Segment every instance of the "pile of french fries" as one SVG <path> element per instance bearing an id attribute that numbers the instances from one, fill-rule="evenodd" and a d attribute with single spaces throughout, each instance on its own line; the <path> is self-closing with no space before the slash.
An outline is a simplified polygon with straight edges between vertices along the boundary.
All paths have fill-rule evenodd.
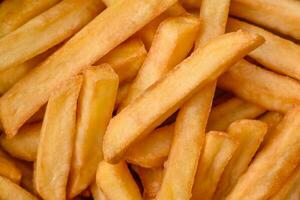
<path id="1" fill-rule="evenodd" d="M 296 0 L 67 0 L 3 0 L 0 5 L 0 200 L 77 200 L 84 199 L 107 200 L 300 200 L 300 1 Z"/>

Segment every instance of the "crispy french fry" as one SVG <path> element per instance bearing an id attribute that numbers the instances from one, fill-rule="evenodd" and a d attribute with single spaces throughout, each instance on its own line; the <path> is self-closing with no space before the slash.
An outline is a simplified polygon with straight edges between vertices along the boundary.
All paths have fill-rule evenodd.
<path id="1" fill-rule="evenodd" d="M 66 199 L 66 195 L 67 181 L 70 169 L 72 152 L 73 151 L 75 131 L 77 99 L 79 94 L 82 80 L 82 76 L 76 76 L 65 82 L 57 91 L 51 95 L 48 103 L 45 116 L 42 127 L 35 169 L 34 176 L 34 181 L 35 187 L 41 197 L 45 199 L 62 200 Z"/>
<path id="2" fill-rule="evenodd" d="M 299 132 L 300 124 L 300 108 L 296 107 L 287 113 L 281 123 L 277 126 L 275 135 L 271 141 L 258 153 L 246 172 L 240 177 L 237 183 L 231 192 L 227 197 L 226 200 L 248 199 L 257 200 L 267 199 L 279 191 L 298 164 L 300 160 L 300 136 Z"/>
<path id="3" fill-rule="evenodd" d="M 265 112 L 266 110 L 263 108 L 259 106 L 254 104 L 235 97 L 233 97 L 224 102 L 217 105 L 212 108 L 208 121 L 207 126 L 207 130 L 209 131 L 210 130 L 225 131 L 231 123 L 237 120 L 244 119 L 253 119 L 259 116 Z"/>
<path id="4" fill-rule="evenodd" d="M 0 104 L 0 117 L 6 134 L 10 136 L 15 135 L 20 127 L 49 99 L 50 95 L 62 82 L 79 73 L 93 63 L 98 60 L 115 47 L 120 44 L 155 17 L 164 11 L 177 1 L 175 0 L 127 0 L 116 4 L 106 9 L 80 31 L 52 56 L 36 68 L 1 97 Z"/>
<path id="5" fill-rule="evenodd" d="M 118 83 L 118 76 L 109 65 L 105 64 L 99 66 L 90 68 L 84 72 L 83 83 L 79 100 L 77 112 L 77 127 L 75 139 L 74 151 L 73 153 L 68 185 L 68 197 L 72 198 L 79 194 L 91 184 L 95 177 L 98 163 L 103 160 L 102 147 L 103 137 L 108 123 L 111 118 L 117 93 Z"/>
<path id="6" fill-rule="evenodd" d="M 239 178 L 247 169 L 251 161 L 259 147 L 267 131 L 267 124 L 257 120 L 240 120 L 234 122 L 229 126 L 228 131 L 228 135 L 232 136 L 239 143 L 237 148 L 229 162 L 225 168 L 220 180 L 217 188 L 213 197 L 213 199 L 218 200 L 224 200 L 229 192 L 230 192 L 237 182 Z"/>
<path id="7" fill-rule="evenodd" d="M 17 184 L 19 184 L 22 176 L 22 174 L 20 170 L 17 166 L 16 163 L 13 158 L 12 158 L 8 155 L 1 149 L 0 150 L 0 176 L 1 176 L 5 177 L 9 179 Z"/>
<path id="8" fill-rule="evenodd" d="M 215 39 L 206 45 L 203 49 L 195 51 L 193 54 L 178 65 L 161 80 L 148 89 L 145 93 L 133 103 L 129 105 L 111 120 L 105 135 L 103 147 L 105 160 L 113 163 L 119 161 L 123 154 L 131 144 L 144 137 L 174 112 L 190 97 L 201 88 L 215 79 L 230 66 L 250 51 L 255 48 L 263 42 L 262 37 L 245 32 L 239 31 L 231 34 L 226 34 Z"/>
<path id="9" fill-rule="evenodd" d="M 256 26 L 238 20 L 233 18 L 229 18 L 227 25 L 227 30 L 230 31 L 242 30 L 247 31 L 261 35 L 265 38 L 266 42 L 258 48 L 253 51 L 249 53 L 249 56 L 267 68 L 294 78 L 300 80 L 300 69 L 299 65 L 300 55 L 300 46 L 288 40 L 275 35 L 274 34 Z"/>
<path id="10" fill-rule="evenodd" d="M 127 98 L 123 102 L 119 108 L 120 111 L 136 99 L 138 97 L 150 86 L 166 74 L 175 66 L 183 60 L 188 54 L 192 47 L 197 35 L 200 26 L 199 20 L 195 17 L 189 16 L 184 17 L 179 17 L 169 18 L 162 22 L 159 27 L 155 36 L 147 57 L 143 65 L 139 71 L 137 75 L 130 88 Z"/>
<path id="11" fill-rule="evenodd" d="M 213 195 L 222 174 L 225 168 L 232 156 L 236 149 L 238 145 L 234 138 L 225 133 L 214 131 L 209 131 L 206 135 L 204 150 L 200 158 L 196 175 L 191 199 L 193 200 L 200 199 L 202 200 L 211 199 Z"/>
<path id="12" fill-rule="evenodd" d="M 20 129 L 19 134 L 12 138 L 8 138 L 4 135 L 1 135 L 0 140 L 1 145 L 5 151 L 6 151 L 12 156 L 22 160 L 30 161 L 34 161 L 36 160 L 38 144 L 39 143 L 41 127 L 41 123 L 34 123 L 36 124 L 32 124 L 26 125 Z"/>
<path id="13" fill-rule="evenodd" d="M 0 37 L 2 37 L 18 28 L 32 18 L 38 15 L 44 11 L 51 7 L 61 0 L 38 0 L 40 1 L 32 0 L 4 0 L 0 5 Z"/>
<path id="14" fill-rule="evenodd" d="M 266 70 L 248 62 L 244 60 L 242 60 L 235 65 L 222 75 L 218 80 L 218 86 L 223 89 L 228 90 L 232 92 L 236 95 L 248 101 L 256 104 L 268 109 L 281 112 L 285 112 L 296 105 L 300 104 L 300 83 L 294 79 Z"/>
<path id="15" fill-rule="evenodd" d="M 10 180 L 2 176 L 0 176 L 0 199 L 7 200 L 15 199 L 25 200 L 38 200 L 38 198 L 34 196 L 21 187 L 16 184 Z"/>
<path id="16" fill-rule="evenodd" d="M 113 165 L 108 163 L 104 161 L 103 161 L 99 163 L 99 164 L 97 172 L 96 180 L 98 187 L 100 187 L 103 192 L 108 199 L 129 200 L 142 200 L 142 198 L 139 189 L 130 173 L 126 163 L 124 162 L 123 161 L 117 164 Z"/>
<path id="17" fill-rule="evenodd" d="M 146 137 L 137 143 L 132 145 L 128 150 L 125 155 L 125 159 L 130 163 L 143 167 L 147 168 L 151 168 L 163 166 L 164 161 L 165 161 L 169 154 L 171 144 L 173 137 L 174 129 L 174 125 L 168 125 L 163 127 L 162 127 L 155 130 Z"/>
<path id="18" fill-rule="evenodd" d="M 118 91 L 116 100 L 115 105 L 115 109 L 117 109 L 120 104 L 125 100 L 128 94 L 131 84 L 131 81 L 130 83 L 126 83 L 122 85 L 118 88 Z"/>
<path id="19" fill-rule="evenodd" d="M 230 14 L 232 15 L 263 26 L 281 33 L 287 35 L 291 36 L 299 40 L 300 38 L 300 29 L 299 25 L 300 21 L 300 11 L 299 13 L 300 6 L 300 2 L 292 0 L 282 0 L 278 1 L 270 0 L 232 0 L 230 10 Z"/>
<path id="20" fill-rule="evenodd" d="M 96 200 L 108 200 L 101 189 L 102 188 L 97 187 L 96 182 L 94 182 L 89 186 L 91 187 L 89 187 L 92 193 L 93 199 Z"/>

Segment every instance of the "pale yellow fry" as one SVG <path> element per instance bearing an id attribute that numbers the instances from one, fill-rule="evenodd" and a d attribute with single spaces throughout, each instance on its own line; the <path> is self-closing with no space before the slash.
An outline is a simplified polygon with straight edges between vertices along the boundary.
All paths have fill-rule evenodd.
<path id="1" fill-rule="evenodd" d="M 239 199 L 248 200 L 258 200 L 267 199 L 276 193 L 282 187 L 298 164 L 300 160 L 300 136 L 299 132 L 300 126 L 300 108 L 296 107 L 288 112 L 276 129 L 276 132 L 272 140 L 258 153 L 246 172 L 240 177 L 235 187 L 227 197 L 226 200 L 235 200 Z"/>
<path id="2" fill-rule="evenodd" d="M 115 109 L 117 109 L 120 104 L 125 100 L 128 94 L 131 84 L 131 82 L 127 83 L 124 84 L 119 86 L 117 96 L 115 104 Z"/>
<path id="3" fill-rule="evenodd" d="M 131 175 L 126 163 L 122 161 L 117 164 L 113 165 L 108 163 L 104 161 L 103 161 L 99 163 L 99 164 L 97 172 L 96 180 L 98 187 L 100 187 L 103 192 L 108 199 L 112 200 L 116 199 L 117 200 L 142 200 L 142 198 L 138 187 L 135 182 L 135 181 Z"/>
<path id="4" fill-rule="evenodd" d="M 5 95 L 1 97 L 0 104 L 0 117 L 6 133 L 11 136 L 15 135 L 20 127 L 49 99 L 50 95 L 58 86 L 71 77 L 79 73 L 93 63 L 98 60 L 115 47 L 120 44 L 155 17 L 164 11 L 177 1 L 175 0 L 127 0 L 116 4 L 106 9 L 74 36 L 61 48 L 52 56 L 36 68 L 27 76 L 16 84 Z"/>
<path id="5" fill-rule="evenodd" d="M 258 34 L 264 37 L 266 41 L 264 44 L 250 53 L 249 52 L 249 56 L 267 68 L 294 78 L 300 80 L 300 69 L 299 65 L 300 55 L 300 45 L 296 44 L 289 40 L 280 37 L 274 34 L 256 26 L 238 20 L 233 18 L 229 18 L 227 25 L 227 31 L 234 31 L 242 29 L 242 30 L 247 31 Z"/>
<path id="6" fill-rule="evenodd" d="M 66 194 L 67 182 L 70 169 L 72 152 L 73 151 L 75 131 L 76 119 L 77 98 L 78 98 L 82 80 L 82 76 L 75 76 L 61 85 L 59 89 L 52 94 L 48 103 L 45 116 L 42 127 L 34 175 L 34 183 L 36 189 L 42 198 L 52 200 L 66 200 Z"/>
<path id="7" fill-rule="evenodd" d="M 13 158 L 12 158 L 8 155 L 1 149 L 0 160 L 0 176 L 1 176 L 5 177 L 9 179 L 17 184 L 19 184 L 21 180 L 22 176 L 22 172 L 20 170 L 17 166 L 16 163 Z"/>
<path id="8" fill-rule="evenodd" d="M 259 106 L 254 104 L 235 97 L 233 97 L 224 102 L 217 105 L 212 108 L 208 121 L 207 126 L 207 130 L 209 131 L 210 130 L 225 131 L 231 123 L 237 120 L 244 119 L 253 119 L 264 113 L 266 110 L 263 108 Z"/>
<path id="9" fill-rule="evenodd" d="M 19 131 L 19 132 L 16 136 L 12 138 L 8 138 L 4 135 L 1 135 L 0 140 L 1 145 L 5 151 L 6 151 L 12 156 L 22 160 L 30 161 L 34 161 L 36 160 L 38 144 L 39 143 L 41 127 L 41 123 L 34 123 L 36 124 L 31 124 L 23 126 Z"/>
<path id="10" fill-rule="evenodd" d="M 237 17 L 241 18 L 254 23 L 255 24 L 261 25 L 270 29 L 274 30 L 283 34 L 291 36 L 299 40 L 300 38 L 300 29 L 299 25 L 300 21 L 300 11 L 299 13 L 300 6 L 300 2 L 296 0 L 282 0 L 278 1 L 270 0 L 232 0 L 230 10 L 230 14 Z"/>
<path id="11" fill-rule="evenodd" d="M 247 169 L 251 161 L 263 140 L 268 128 L 266 123 L 256 120 L 248 120 L 244 119 L 246 120 L 241 120 L 233 122 L 228 128 L 228 135 L 232 136 L 239 143 L 237 148 L 229 162 L 225 168 L 220 180 L 217 188 L 213 197 L 213 199 L 218 200 L 224 200 L 228 194 L 233 188 L 237 182 L 239 178 Z"/>
<path id="12" fill-rule="evenodd" d="M 282 112 L 286 112 L 291 108 L 295 106 L 300 104 L 300 83 L 297 81 L 289 77 L 277 74 L 273 72 L 264 69 L 248 62 L 244 60 L 242 60 L 235 65 L 222 75 L 218 80 L 218 86 L 224 90 L 228 90 L 234 93 L 235 95 L 255 104 L 259 105 L 267 109 Z"/>
<path id="13" fill-rule="evenodd" d="M 38 200 L 38 198 L 34 196 L 21 187 L 16 184 L 8 179 L 2 176 L 0 176 L 0 199 L 3 200 Z"/>
<path id="14" fill-rule="evenodd" d="M 32 0 L 4 0 L 0 5 L 0 37 L 2 37 L 13 31 L 25 23 L 32 18 L 38 15 L 54 5 L 61 0 L 38 0 L 40 1 Z"/>
<path id="15" fill-rule="evenodd" d="M 212 199 L 212 197 L 222 174 L 225 168 L 232 156 L 236 149 L 238 145 L 234 138 L 225 133 L 221 132 L 214 131 L 210 131 L 210 132 L 206 134 L 206 138 L 205 143 L 204 150 L 200 158 L 197 171 L 195 178 L 192 195 L 192 200 L 196 200 L 200 199 L 203 200 L 207 200 Z"/>
<path id="16" fill-rule="evenodd" d="M 174 125 L 168 125 L 155 130 L 146 137 L 137 143 L 132 145 L 128 150 L 125 155 L 125 159 L 130 163 L 143 167 L 147 168 L 151 168 L 163 166 L 164 161 L 165 161 L 169 154 L 171 144 L 173 137 L 174 129 Z"/>
<path id="17" fill-rule="evenodd" d="M 187 99 L 204 86 L 215 79 L 230 66 L 250 51 L 255 48 L 263 42 L 262 37 L 245 32 L 239 31 L 231 34 L 226 34 L 215 39 L 206 45 L 203 49 L 195 51 L 193 54 L 178 65 L 162 79 L 151 87 L 133 103 L 129 105 L 111 120 L 105 135 L 103 147 L 105 160 L 112 162 L 118 162 L 129 146 L 149 133 L 162 122 L 179 108 Z"/>
<path id="18" fill-rule="evenodd" d="M 90 185 L 89 189 L 90 188 L 92 195 L 94 200 L 108 200 L 101 189 L 102 188 L 97 187 L 96 182 L 94 182 Z"/>
<path id="19" fill-rule="evenodd" d="M 83 83 L 79 100 L 77 112 L 77 125 L 74 148 L 68 185 L 68 197 L 73 198 L 89 186 L 95 178 L 98 163 L 103 160 L 102 147 L 103 137 L 108 123 L 111 118 L 117 93 L 118 83 L 118 76 L 109 65 L 104 64 L 89 69 L 84 72 Z"/>

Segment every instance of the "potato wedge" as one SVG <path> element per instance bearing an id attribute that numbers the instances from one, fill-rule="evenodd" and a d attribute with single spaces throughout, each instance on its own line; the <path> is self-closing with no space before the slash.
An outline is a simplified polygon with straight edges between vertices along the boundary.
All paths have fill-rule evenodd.
<path id="1" fill-rule="evenodd" d="M 232 123 L 228 128 L 228 135 L 232 136 L 239 143 L 237 148 L 229 162 L 225 168 L 222 175 L 217 188 L 213 197 L 213 199 L 220 200 L 224 200 L 228 194 L 236 184 L 239 178 L 247 169 L 251 161 L 263 140 L 268 128 L 266 123 L 256 120 L 239 120 Z"/>
<path id="2" fill-rule="evenodd" d="M 224 90 L 228 90 L 232 92 L 237 96 L 255 104 L 259 105 L 264 108 L 271 110 L 282 112 L 286 112 L 291 108 L 295 106 L 300 104 L 300 83 L 297 81 L 289 77 L 277 74 L 259 67 L 244 60 L 242 60 L 235 65 L 222 75 L 218 80 L 218 86 Z"/>
<path id="3" fill-rule="evenodd" d="M 49 99 L 50 95 L 62 82 L 79 73 L 93 63 L 98 60 L 115 47 L 121 43 L 146 24 L 177 1 L 175 0 L 127 0 L 116 4 L 106 9 L 80 31 L 52 56 L 32 71 L 26 78 L 21 80 L 2 97 L 0 101 L 0 118 L 7 135 L 11 136 L 15 135 L 20 127 Z"/>
<path id="4" fill-rule="evenodd" d="M 212 108 L 208 121 L 207 125 L 207 129 L 208 131 L 212 130 L 223 131 L 227 130 L 228 126 L 233 122 L 237 120 L 244 119 L 254 119 L 262 114 L 266 111 L 265 109 L 257 105 L 243 100 L 235 97 L 233 97 L 224 102 L 217 105 Z"/>
<path id="5" fill-rule="evenodd" d="M 103 192 L 108 199 L 129 200 L 142 200 L 142 198 L 138 187 L 135 182 L 135 181 L 131 175 L 126 163 L 124 162 L 123 161 L 117 164 L 113 165 L 108 163 L 104 161 L 103 161 L 99 163 L 99 164 L 97 172 L 96 180 L 98 187 L 100 187 Z"/>
<path id="6" fill-rule="evenodd" d="M 67 81 L 56 91 L 51 96 L 48 103 L 45 116 L 42 127 L 37 157 L 34 174 L 34 183 L 36 189 L 42 198 L 46 199 L 65 200 L 66 198 L 66 194 L 67 182 L 70 169 L 72 152 L 73 151 L 75 131 L 76 119 L 77 98 L 78 98 L 82 80 L 82 76 L 75 76 Z"/>
<path id="7" fill-rule="evenodd" d="M 92 195 L 94 200 L 108 200 L 101 189 L 98 187 L 97 188 L 96 182 L 94 182 L 90 185 L 89 189 L 90 188 Z"/>
<path id="8" fill-rule="evenodd" d="M 247 199 L 256 200 L 267 199 L 279 191 L 298 164 L 300 160 L 300 136 L 299 132 L 300 124 L 300 108 L 296 107 L 288 112 L 278 126 L 277 126 L 275 135 L 271 141 L 258 153 L 246 172 L 240 177 L 237 183 L 225 200 Z"/>
<path id="9" fill-rule="evenodd" d="M 138 140 L 144 137 L 173 113 L 190 97 L 196 92 L 208 83 L 215 79 L 230 66 L 250 51 L 255 48 L 263 42 L 262 37 L 245 32 L 239 31 L 232 34 L 226 34 L 215 39 L 206 45 L 203 49 L 195 51 L 193 54 L 178 65 L 161 80 L 148 89 L 145 93 L 132 104 L 129 105 L 111 120 L 105 135 L 103 147 L 105 160 L 114 163 L 118 162 L 129 146 Z"/>
<path id="10" fill-rule="evenodd" d="M 8 155 L 1 149 L 0 150 L 0 176 L 5 177 L 9 179 L 13 182 L 17 184 L 19 184 L 21 180 L 22 176 L 22 172 L 21 171 L 17 166 L 15 160 Z"/>
<path id="11" fill-rule="evenodd" d="M 212 197 L 222 174 L 226 166 L 230 160 L 238 145 L 234 138 L 225 133 L 221 132 L 213 131 L 209 131 L 206 135 L 204 150 L 200 158 L 196 175 L 191 199 L 194 200 L 202 199 L 200 200 L 212 199 Z"/>
<path id="12" fill-rule="evenodd" d="M 70 173 L 68 183 L 68 197 L 73 198 L 79 194 L 90 185 L 95 178 L 98 163 L 103 159 L 102 148 L 103 136 L 109 121 L 111 118 L 117 93 L 118 83 L 118 76 L 109 65 L 103 64 L 89 69 L 84 72 L 83 79 L 83 83 L 79 99 L 77 114 L 77 124 L 74 149 L 73 152 Z"/>
<path id="13" fill-rule="evenodd" d="M 120 104 L 125 100 L 128 94 L 131 84 L 131 82 L 127 83 L 124 84 L 119 86 L 121 87 L 118 88 L 118 90 L 115 104 L 115 109 L 117 109 Z"/>

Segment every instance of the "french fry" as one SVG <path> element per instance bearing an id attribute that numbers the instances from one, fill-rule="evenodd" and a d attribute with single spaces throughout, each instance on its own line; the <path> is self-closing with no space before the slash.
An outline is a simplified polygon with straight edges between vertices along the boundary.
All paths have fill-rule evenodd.
<path id="1" fill-rule="evenodd" d="M 29 161 L 34 161 L 36 160 L 38 144 L 39 143 L 41 127 L 41 123 L 34 123 L 36 124 L 31 124 L 23 126 L 15 137 L 11 138 L 7 138 L 5 135 L 1 135 L 0 140 L 1 145 L 5 151 L 6 151 L 12 156 L 22 160 Z"/>
<path id="2" fill-rule="evenodd" d="M 20 181 L 20 186 L 27 190 L 28 191 L 33 194 L 37 194 L 36 190 L 34 189 L 33 180 L 33 164 L 29 162 L 19 161 L 20 160 L 15 160 L 17 166 L 20 170 L 22 174 L 21 183 Z"/>
<path id="3" fill-rule="evenodd" d="M 0 199 L 7 200 L 13 199 L 28 200 L 38 200 L 38 198 L 34 196 L 21 187 L 16 184 L 10 180 L 2 176 L 0 176 Z"/>
<path id="4" fill-rule="evenodd" d="M 206 135 L 204 150 L 200 158 L 197 171 L 195 178 L 192 195 L 191 200 L 198 199 L 204 200 L 208 199 L 212 199 L 212 195 L 213 195 L 222 174 L 225 168 L 232 156 L 236 149 L 238 144 L 234 138 L 225 133 L 221 132 L 213 131 L 209 131 Z"/>
<path id="5" fill-rule="evenodd" d="M 261 64 L 265 67 L 274 71 L 280 73 L 287 75 L 296 79 L 300 80 L 300 68 L 298 64 L 300 57 L 300 46 L 288 40 L 275 35 L 274 34 L 256 26 L 238 20 L 233 18 L 229 18 L 227 25 L 227 31 L 234 31 L 242 29 L 242 30 L 247 31 L 261 35 L 265 38 L 266 42 L 258 48 L 253 51 L 249 53 L 249 56 Z"/>
<path id="6" fill-rule="evenodd" d="M 128 150 L 125 155 L 125 159 L 130 163 L 146 168 L 151 168 L 163 166 L 164 161 L 165 161 L 169 154 L 171 144 L 173 137 L 174 129 L 174 125 L 169 125 L 162 127 L 155 130 L 145 138 L 137 143 L 132 145 Z"/>
<path id="7" fill-rule="evenodd" d="M 117 96 L 115 104 L 115 109 L 117 109 L 120 104 L 125 100 L 128 94 L 131 84 L 132 83 L 126 83 L 122 85 L 121 84 L 118 90 Z"/>
<path id="8" fill-rule="evenodd" d="M 300 15 L 299 11 L 300 7 L 300 3 L 298 1 L 284 0 L 279 1 L 267 0 L 254 0 L 256 1 L 248 0 L 233 0 L 231 4 L 230 10 L 230 14 L 239 18 L 241 18 L 259 25 L 263 26 L 281 33 L 295 38 L 299 40 L 300 38 L 300 28 L 298 25 L 300 22 Z"/>
<path id="9" fill-rule="evenodd" d="M 67 181 L 70 169 L 72 152 L 73 151 L 75 131 L 77 99 L 79 94 L 82 80 L 82 76 L 76 76 L 63 83 L 56 92 L 52 94 L 48 102 L 45 116 L 42 127 L 37 157 L 34 174 L 34 183 L 36 189 L 42 198 L 47 199 L 63 200 L 66 199 L 66 195 Z"/>
<path id="10" fill-rule="evenodd" d="M 6 134 L 10 136 L 15 135 L 20 127 L 49 99 L 50 95 L 62 82 L 79 73 L 93 63 L 98 60 L 115 47 L 121 43 L 146 24 L 176 2 L 176 0 L 127 0 L 116 4 L 106 9 L 80 31 L 52 56 L 36 68 L 1 97 L 0 104 L 0 117 Z"/>
<path id="11" fill-rule="evenodd" d="M 32 18 L 38 15 L 44 11 L 51 7 L 57 3 L 62 0 L 43 0 L 39 1 L 33 0 L 4 0 L 0 5 L 0 37 L 2 37 L 13 31 L 25 23 Z"/>
<path id="12" fill-rule="evenodd" d="M 232 92 L 239 97 L 268 109 L 281 112 L 285 112 L 296 105 L 300 104 L 300 83 L 294 79 L 266 70 L 248 62 L 244 60 L 242 60 L 235 65 L 222 75 L 218 80 L 218 86 L 224 90 L 228 90 Z"/>
<path id="13" fill-rule="evenodd" d="M 239 31 L 231 34 L 226 34 L 215 39 L 206 45 L 203 49 L 195 51 L 193 54 L 178 65 L 161 80 L 146 90 L 146 92 L 132 104 L 129 105 L 111 120 L 105 135 L 103 147 L 105 160 L 114 163 L 119 161 L 123 154 L 131 144 L 144 137 L 180 107 L 187 99 L 204 86 L 215 79 L 224 71 L 247 53 L 255 48 L 263 42 L 262 37 L 245 32 Z"/>
<path id="14" fill-rule="evenodd" d="M 6 177 L 7 178 L 14 182 L 14 183 L 19 184 L 22 176 L 22 174 L 20 170 L 17 166 L 15 161 L 1 149 L 0 150 L 0 176 Z"/>
<path id="15" fill-rule="evenodd" d="M 117 164 L 113 165 L 108 163 L 104 161 L 103 161 L 99 163 L 96 179 L 97 185 L 97 186 L 101 188 L 105 195 L 108 199 L 129 200 L 142 200 L 142 198 L 139 189 L 130 173 L 126 163 L 124 162 L 123 161 Z"/>
<path id="16" fill-rule="evenodd" d="M 254 119 L 262 114 L 266 111 L 265 109 L 259 106 L 254 104 L 235 97 L 233 97 L 224 102 L 217 105 L 213 107 L 210 113 L 210 115 L 208 119 L 207 128 L 208 131 L 212 130 L 223 131 L 227 130 L 228 126 L 233 122 L 237 120 L 244 119 Z"/>
<path id="17" fill-rule="evenodd" d="M 240 177 L 237 183 L 226 199 L 227 200 L 246 199 L 256 200 L 267 199 L 279 191 L 298 164 L 300 160 L 300 137 L 299 133 L 300 123 L 300 108 L 296 107 L 288 112 L 278 126 L 277 126 L 275 135 L 271 141 L 258 153 L 246 172 Z"/>
<path id="18" fill-rule="evenodd" d="M 101 189 L 98 187 L 97 188 L 96 182 L 94 182 L 89 186 L 91 187 L 89 187 L 92 193 L 93 199 L 96 200 L 108 200 L 105 196 Z"/>
<path id="19" fill-rule="evenodd" d="M 84 72 L 83 83 L 79 100 L 77 112 L 77 127 L 75 139 L 74 151 L 73 153 L 68 185 L 68 197 L 72 198 L 76 196 L 89 186 L 95 178 L 98 163 L 103 160 L 102 147 L 103 136 L 105 132 L 108 123 L 112 115 L 116 98 L 118 85 L 118 76 L 109 65 L 104 64 L 99 66 L 90 68 Z"/>
<path id="20" fill-rule="evenodd" d="M 228 134 L 237 140 L 239 144 L 237 148 L 229 162 L 225 168 L 222 175 L 217 188 L 213 197 L 213 199 L 220 200 L 224 200 L 229 192 L 230 192 L 237 182 L 239 178 L 247 169 L 251 161 L 263 140 L 265 135 L 267 131 L 267 124 L 257 120 L 241 120 L 233 122 L 228 129 Z"/>
<path id="21" fill-rule="evenodd" d="M 123 102 L 119 108 L 121 110 L 136 99 L 138 97 L 150 86 L 166 74 L 175 66 L 183 60 L 188 54 L 192 47 L 197 35 L 199 29 L 200 23 L 198 19 L 190 16 L 180 17 L 169 18 L 162 22 L 159 26 L 151 47 L 143 65 L 139 71 L 137 75 L 130 88 L 127 98 Z"/>

